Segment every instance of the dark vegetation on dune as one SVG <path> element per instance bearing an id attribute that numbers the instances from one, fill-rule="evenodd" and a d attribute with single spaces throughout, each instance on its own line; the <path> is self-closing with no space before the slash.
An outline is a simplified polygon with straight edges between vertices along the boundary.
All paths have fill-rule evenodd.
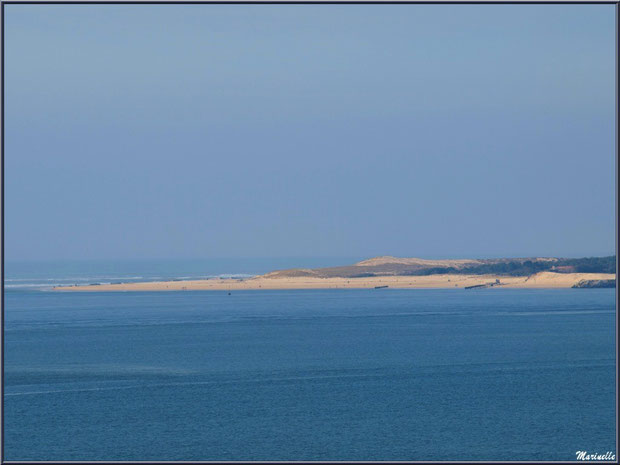
<path id="1" fill-rule="evenodd" d="M 616 256 L 610 256 L 608 257 L 598 257 L 571 259 L 562 258 L 551 261 L 514 260 L 510 260 L 497 263 L 489 263 L 467 266 L 459 268 L 451 267 L 441 267 L 425 268 L 405 273 L 405 275 L 419 276 L 437 274 L 469 274 L 473 275 L 482 274 L 491 274 L 511 276 L 529 276 L 540 272 L 547 271 L 562 273 L 615 273 L 616 267 Z"/>
<path id="2" fill-rule="evenodd" d="M 576 284 L 571 287 L 575 288 L 616 288 L 616 282 L 615 278 L 610 280 L 583 280 Z"/>

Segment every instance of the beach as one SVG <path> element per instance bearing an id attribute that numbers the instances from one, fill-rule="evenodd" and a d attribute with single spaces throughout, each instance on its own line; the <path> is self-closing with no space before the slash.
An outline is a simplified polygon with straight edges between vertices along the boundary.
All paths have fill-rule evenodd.
<path id="1" fill-rule="evenodd" d="M 314 277 L 272 277 L 264 275 L 246 279 L 217 279 L 162 281 L 66 286 L 54 287 L 58 291 L 175 291 L 216 290 L 232 291 L 247 290 L 326 289 L 364 289 L 382 287 L 406 289 L 422 288 L 463 288 L 474 286 L 494 285 L 491 288 L 512 288 L 539 289 L 570 288 L 582 281 L 615 279 L 615 274 L 599 273 L 566 273 L 543 272 L 528 276 L 478 275 L 452 274 L 441 274 L 422 276 L 382 276 L 353 278 L 335 277 L 324 278 Z"/>

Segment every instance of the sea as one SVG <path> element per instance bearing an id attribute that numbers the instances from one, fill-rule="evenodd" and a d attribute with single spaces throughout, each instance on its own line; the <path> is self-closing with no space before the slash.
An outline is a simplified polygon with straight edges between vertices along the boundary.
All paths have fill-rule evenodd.
<path id="1" fill-rule="evenodd" d="M 616 289 L 428 289 L 300 290 L 60 293 L 49 290 L 52 285 L 67 284 L 247 276 L 294 265 L 292 261 L 224 260 L 203 262 L 176 261 L 154 262 L 7 263 L 4 281 L 4 461 L 38 461 L 143 461 L 426 461 L 575 460 L 578 452 L 616 455 Z M 317 266 L 310 259 L 301 266 Z"/>

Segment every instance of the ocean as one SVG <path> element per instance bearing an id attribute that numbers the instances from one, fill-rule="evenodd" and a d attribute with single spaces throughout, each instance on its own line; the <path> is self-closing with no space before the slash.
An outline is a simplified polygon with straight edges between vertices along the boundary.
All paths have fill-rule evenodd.
<path id="1" fill-rule="evenodd" d="M 351 460 L 575 460 L 577 452 L 616 453 L 615 348 L 615 289 L 526 290 L 522 289 L 442 290 L 337 290 L 202 292 L 55 293 L 42 286 L 5 286 L 4 460 Z M 60 279 L 52 276 L 25 276 L 13 268 L 5 284 L 37 284 L 33 279 Z M 138 276 L 125 269 L 121 275 L 97 274 L 117 279 Z M 250 268 L 219 273 L 251 274 Z M 77 274 L 63 278 L 88 277 L 83 269 Z"/>

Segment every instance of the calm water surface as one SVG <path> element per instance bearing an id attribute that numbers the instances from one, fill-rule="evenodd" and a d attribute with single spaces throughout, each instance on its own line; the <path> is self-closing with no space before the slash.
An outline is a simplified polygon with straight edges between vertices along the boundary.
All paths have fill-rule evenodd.
<path id="1" fill-rule="evenodd" d="M 136 293 L 60 293 L 12 289 L 5 292 L 5 460 L 15 460 L 574 460 L 577 449 L 603 453 L 615 450 L 615 290 L 341 290 L 220 292 Z"/>

